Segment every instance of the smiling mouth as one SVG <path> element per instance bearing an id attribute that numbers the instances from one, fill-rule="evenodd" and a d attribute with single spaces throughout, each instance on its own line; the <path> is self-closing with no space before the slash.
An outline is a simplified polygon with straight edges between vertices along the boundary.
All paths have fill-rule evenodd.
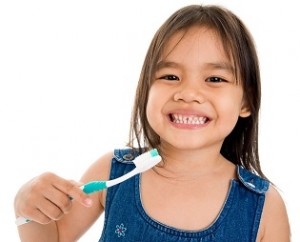
<path id="1" fill-rule="evenodd" d="M 202 125 L 208 122 L 209 120 L 209 118 L 204 116 L 188 115 L 176 114 L 169 114 L 169 115 L 171 122 L 178 124 L 183 124 L 198 125 Z"/>

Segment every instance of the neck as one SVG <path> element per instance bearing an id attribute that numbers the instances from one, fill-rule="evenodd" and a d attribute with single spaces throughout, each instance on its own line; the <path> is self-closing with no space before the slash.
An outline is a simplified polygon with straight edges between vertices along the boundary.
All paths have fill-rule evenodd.
<path id="1" fill-rule="evenodd" d="M 181 150 L 170 147 L 162 147 L 163 165 L 160 167 L 155 169 L 156 172 L 163 176 L 171 178 L 178 180 L 192 180 L 200 177 L 214 174 L 219 172 L 223 170 L 230 162 L 227 160 L 220 154 L 219 149 L 208 149 L 186 150 Z"/>

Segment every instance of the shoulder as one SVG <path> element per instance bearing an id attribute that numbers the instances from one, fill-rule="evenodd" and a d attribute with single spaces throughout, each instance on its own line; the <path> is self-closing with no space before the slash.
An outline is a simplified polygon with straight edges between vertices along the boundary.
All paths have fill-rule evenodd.
<path id="1" fill-rule="evenodd" d="M 287 210 L 283 199 L 277 188 L 272 185 L 270 185 L 269 189 L 266 195 L 265 203 L 262 215 L 261 223 L 259 231 L 259 235 L 260 241 L 285 242 L 290 242 L 290 228 L 288 218 Z"/>
<path id="2" fill-rule="evenodd" d="M 266 180 L 249 171 L 242 167 L 238 167 L 238 177 L 241 182 L 250 190 L 259 194 L 265 194 L 265 201 L 258 233 L 257 241 L 264 242 L 262 241 L 269 242 L 269 241 L 276 242 L 290 242 L 290 229 L 286 207 L 283 199 L 278 189 Z"/>
<path id="3" fill-rule="evenodd" d="M 85 183 L 94 180 L 107 180 L 109 177 L 110 165 L 111 167 L 111 161 L 113 157 L 113 151 L 108 151 L 110 152 L 105 153 L 94 162 L 92 163 L 84 174 L 81 179 L 82 180 L 80 181 Z"/>
<path id="4" fill-rule="evenodd" d="M 87 170 L 83 176 L 81 180 L 83 182 L 87 182 L 93 180 L 108 180 L 111 168 L 112 162 L 115 162 L 123 164 L 133 164 L 132 160 L 137 156 L 140 154 L 137 149 L 127 148 L 121 148 L 119 149 L 115 149 L 106 153 L 96 160 Z"/>
<path id="5" fill-rule="evenodd" d="M 101 156 L 90 165 L 83 175 L 80 180 L 83 184 L 87 183 L 91 181 L 105 180 L 105 181 L 109 179 L 111 164 L 112 159 L 113 157 L 114 151 L 108 151 Z M 104 208 L 106 194 L 105 190 L 89 195 L 99 202 L 95 203 L 101 205 L 102 209 Z"/>
<path id="6" fill-rule="evenodd" d="M 136 149 L 126 148 L 118 148 L 120 149 L 115 149 L 104 154 L 100 157 L 93 163 L 90 166 L 86 171 L 82 177 L 81 180 L 82 183 L 85 183 L 96 180 L 105 180 L 105 181 L 110 179 L 111 172 L 111 168 L 113 164 L 113 163 L 126 164 L 133 164 L 132 161 L 139 153 Z M 100 203 L 104 208 L 106 196 L 106 190 L 104 190 L 93 195 L 97 196 L 99 201 L 100 201 Z"/>

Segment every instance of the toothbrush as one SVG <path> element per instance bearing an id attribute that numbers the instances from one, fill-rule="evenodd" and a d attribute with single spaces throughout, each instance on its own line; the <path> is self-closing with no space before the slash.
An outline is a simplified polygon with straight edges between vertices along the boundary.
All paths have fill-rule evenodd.
<path id="1" fill-rule="evenodd" d="M 132 177 L 137 174 L 141 173 L 151 168 L 160 162 L 162 158 L 161 157 L 158 152 L 157 149 L 153 149 L 140 155 L 135 158 L 132 162 L 134 163 L 135 167 L 133 170 L 127 173 L 120 177 L 111 180 L 105 181 L 92 181 L 87 183 L 80 187 L 86 194 L 90 194 L 99 191 L 103 190 L 118 184 Z M 17 226 L 18 226 L 31 222 L 31 220 L 27 218 L 22 217 L 18 217 L 15 222 Z"/>

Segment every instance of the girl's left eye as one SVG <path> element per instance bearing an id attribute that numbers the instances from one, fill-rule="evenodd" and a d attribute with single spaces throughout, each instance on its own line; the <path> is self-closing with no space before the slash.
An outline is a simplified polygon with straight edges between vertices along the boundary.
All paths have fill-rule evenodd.
<path id="1" fill-rule="evenodd" d="M 228 82 L 224 79 L 219 77 L 209 77 L 207 80 L 207 82 L 217 83 L 226 82 Z"/>
<path id="2" fill-rule="evenodd" d="M 170 81 L 178 81 L 179 79 L 177 76 L 173 75 L 165 75 L 159 78 L 162 79 Z"/>

